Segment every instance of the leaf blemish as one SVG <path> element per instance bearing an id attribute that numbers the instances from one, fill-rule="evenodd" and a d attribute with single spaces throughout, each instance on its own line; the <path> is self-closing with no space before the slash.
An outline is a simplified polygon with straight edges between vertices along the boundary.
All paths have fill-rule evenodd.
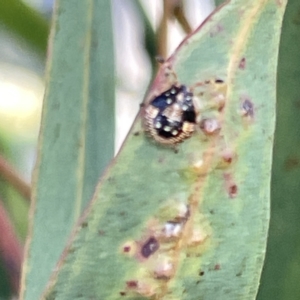
<path id="1" fill-rule="evenodd" d="M 215 83 L 218 84 L 224 83 L 225 82 L 221 79 L 215 79 Z"/>
<path id="2" fill-rule="evenodd" d="M 131 251 L 131 247 L 129 246 L 124 246 L 123 249 L 124 252 L 127 253 Z"/>
<path id="3" fill-rule="evenodd" d="M 253 104 L 249 99 L 245 99 L 242 104 L 242 115 L 248 117 L 253 118 L 254 114 L 254 109 Z"/>
<path id="4" fill-rule="evenodd" d="M 229 148 L 225 148 L 222 152 L 221 150 L 221 155 L 220 161 L 218 167 L 221 168 L 228 168 L 236 159 L 236 154 L 233 150 Z"/>
<path id="5" fill-rule="evenodd" d="M 221 128 L 220 123 L 215 119 L 211 118 L 209 119 L 205 119 L 200 122 L 200 127 L 203 132 L 207 135 L 212 135 L 218 133 Z"/>
<path id="6" fill-rule="evenodd" d="M 145 281 L 129 280 L 131 281 L 127 281 L 126 284 L 127 290 L 130 290 L 138 294 L 143 296 L 150 297 L 154 296 L 156 293 L 156 288 L 155 283 L 153 286 L 153 282 L 149 281 Z"/>
<path id="7" fill-rule="evenodd" d="M 221 24 L 217 24 L 210 32 L 210 37 L 214 37 L 224 30 L 224 28 Z"/>
<path id="8" fill-rule="evenodd" d="M 188 241 L 188 245 L 190 246 L 194 246 L 202 244 L 208 237 L 208 235 L 203 229 L 199 227 L 200 228 L 194 228 L 193 232 Z"/>
<path id="9" fill-rule="evenodd" d="M 169 280 L 174 274 L 174 267 L 170 259 L 165 259 L 159 262 L 158 263 L 154 271 L 155 276 L 157 279 L 164 280 Z"/>
<path id="10" fill-rule="evenodd" d="M 137 250 L 137 245 L 135 241 L 126 241 L 121 247 L 120 252 L 121 250 L 121 253 L 127 256 L 131 256 L 131 257 L 136 254 Z"/>
<path id="11" fill-rule="evenodd" d="M 83 222 L 81 225 L 82 228 L 84 228 L 88 227 L 88 223 L 87 222 Z"/>
<path id="12" fill-rule="evenodd" d="M 138 281 L 132 280 L 131 281 L 127 281 L 126 283 L 127 287 L 133 289 L 138 287 Z"/>
<path id="13" fill-rule="evenodd" d="M 181 234 L 183 228 L 183 224 L 175 222 L 170 221 L 166 223 L 163 229 L 163 232 L 166 238 L 177 237 Z"/>
<path id="14" fill-rule="evenodd" d="M 229 188 L 228 192 L 230 197 L 232 198 L 236 197 L 238 190 L 238 188 L 236 184 L 233 184 L 229 186 Z"/>
<path id="15" fill-rule="evenodd" d="M 148 258 L 149 257 L 156 252 L 159 248 L 159 243 L 156 238 L 152 237 L 150 237 L 145 243 L 142 247 L 141 249 L 141 253 L 144 258 Z"/>
<path id="16" fill-rule="evenodd" d="M 246 59 L 244 56 L 240 61 L 239 65 L 239 69 L 244 70 L 246 66 Z"/>
<path id="17" fill-rule="evenodd" d="M 287 171 L 291 171 L 296 169 L 299 168 L 300 164 L 299 158 L 296 156 L 290 156 L 288 157 L 287 157 L 284 163 L 285 170 Z"/>
<path id="18" fill-rule="evenodd" d="M 205 174 L 209 171 L 210 167 L 209 158 L 208 160 L 210 153 L 208 152 L 206 153 L 204 153 L 202 158 L 198 160 L 195 161 L 192 166 L 192 170 L 196 175 L 200 176 Z M 195 191 L 198 191 L 198 187 L 195 187 Z"/>
<path id="19" fill-rule="evenodd" d="M 227 173 L 225 173 L 224 176 L 225 184 L 227 192 L 230 198 L 234 198 L 236 197 L 238 192 L 238 188 L 237 184 L 233 181 L 232 176 L 231 174 Z"/>

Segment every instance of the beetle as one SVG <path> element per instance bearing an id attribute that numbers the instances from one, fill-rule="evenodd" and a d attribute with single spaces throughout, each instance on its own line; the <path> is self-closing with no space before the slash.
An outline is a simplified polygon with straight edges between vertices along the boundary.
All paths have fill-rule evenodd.
<path id="1" fill-rule="evenodd" d="M 187 86 L 174 84 L 167 90 L 152 99 L 144 108 L 144 123 L 146 131 L 150 134 L 153 139 L 158 142 L 164 144 L 176 144 L 181 142 L 190 137 L 194 131 L 196 122 L 196 113 L 193 101 L 193 94 Z"/>

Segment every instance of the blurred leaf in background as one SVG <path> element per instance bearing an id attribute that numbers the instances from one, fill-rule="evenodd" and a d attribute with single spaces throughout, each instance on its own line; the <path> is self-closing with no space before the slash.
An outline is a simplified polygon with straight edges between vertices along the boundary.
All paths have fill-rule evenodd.
<path id="1" fill-rule="evenodd" d="M 282 28 L 281 42 L 279 52 L 279 59 L 277 83 L 277 119 L 274 148 L 274 157 L 272 173 L 271 206 L 271 218 L 265 265 L 262 276 L 260 289 L 257 299 L 260 300 L 270 299 L 275 300 L 300 300 L 300 294 L 300 182 L 300 70 L 300 57 L 299 53 L 300 39 L 300 1 L 296 0 L 289 0 Z"/>
<path id="2" fill-rule="evenodd" d="M 39 125 L 43 91 L 43 76 L 49 26 L 49 22 L 43 13 L 38 11 L 24 2 L 17 0 L 8 1 L 0 0 L 0 7 L 0 130 L 0 167 L 1 171 L 0 178 L 0 202 L 1 206 L 0 223 L 1 227 L 0 250 L 1 255 L 0 262 L 0 298 L 9 299 L 12 294 L 16 295 L 17 291 L 22 253 L 20 242 L 25 240 L 27 231 L 29 196 L 21 195 L 18 186 L 13 187 L 11 170 L 25 185 L 29 186 L 31 179 L 31 172 L 35 155 L 35 148 Z"/>

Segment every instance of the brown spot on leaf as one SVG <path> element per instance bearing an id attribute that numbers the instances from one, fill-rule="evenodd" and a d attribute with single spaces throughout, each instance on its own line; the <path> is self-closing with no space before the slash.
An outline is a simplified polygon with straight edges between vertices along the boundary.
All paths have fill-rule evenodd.
<path id="1" fill-rule="evenodd" d="M 297 168 L 299 168 L 300 164 L 299 158 L 295 156 L 290 156 L 285 160 L 284 165 L 284 167 L 286 171 L 291 171 Z"/>
<path id="2" fill-rule="evenodd" d="M 130 280 L 132 281 L 128 281 L 126 282 L 127 288 L 134 289 L 136 289 L 138 286 L 138 281 L 134 280 Z"/>
<path id="3" fill-rule="evenodd" d="M 159 247 L 159 243 L 156 238 L 152 237 L 150 237 L 144 244 L 141 249 L 141 253 L 144 258 L 147 258 L 157 251 Z"/>
<path id="4" fill-rule="evenodd" d="M 199 276 L 202 276 L 206 273 L 204 271 L 200 271 L 199 274 Z"/>
<path id="5" fill-rule="evenodd" d="M 221 268 L 220 264 L 216 264 L 214 267 L 214 270 L 220 270 Z"/>
<path id="6" fill-rule="evenodd" d="M 121 253 L 125 254 L 123 255 L 134 256 L 132 255 L 136 254 L 137 246 L 135 241 L 126 241 L 120 248 Z"/>
<path id="7" fill-rule="evenodd" d="M 231 174 L 227 173 L 225 173 L 224 176 L 225 184 L 227 192 L 230 198 L 235 198 L 237 195 L 238 191 L 238 187 L 234 181 Z"/>
<path id="8" fill-rule="evenodd" d="M 88 223 L 87 222 L 83 222 L 81 225 L 82 228 L 84 228 L 88 227 Z"/>
<path id="9" fill-rule="evenodd" d="M 239 69 L 244 70 L 246 66 L 246 58 L 244 57 L 240 60 L 239 65 Z"/>
<path id="10" fill-rule="evenodd" d="M 162 280 L 167 281 L 170 279 L 170 276 L 162 275 L 156 275 L 156 277 L 158 280 Z"/>
<path id="11" fill-rule="evenodd" d="M 126 292 L 120 292 L 121 297 L 122 296 L 125 296 L 126 294 Z"/>
<path id="12" fill-rule="evenodd" d="M 233 185 L 230 185 L 228 190 L 229 194 L 230 197 L 232 198 L 236 197 L 238 190 L 238 188 L 236 184 L 231 184 Z"/>
<path id="13" fill-rule="evenodd" d="M 300 24 L 300 9 L 295 15 L 293 19 L 293 22 L 294 24 L 299 26 Z"/>
<path id="14" fill-rule="evenodd" d="M 224 161 L 229 164 L 232 162 L 232 157 L 223 157 Z"/>
<path id="15" fill-rule="evenodd" d="M 227 168 L 236 160 L 237 156 L 235 152 L 231 149 L 229 148 L 225 148 L 221 153 L 221 157 L 219 165 L 220 168 Z"/>
<path id="16" fill-rule="evenodd" d="M 138 130 L 136 133 L 135 131 L 133 135 L 135 136 L 139 136 L 140 132 Z"/>
<path id="17" fill-rule="evenodd" d="M 225 82 L 221 79 L 215 79 L 215 83 L 220 84 Z"/>
<path id="18" fill-rule="evenodd" d="M 129 246 L 124 246 L 123 249 L 124 252 L 127 253 L 131 251 L 131 247 Z"/>

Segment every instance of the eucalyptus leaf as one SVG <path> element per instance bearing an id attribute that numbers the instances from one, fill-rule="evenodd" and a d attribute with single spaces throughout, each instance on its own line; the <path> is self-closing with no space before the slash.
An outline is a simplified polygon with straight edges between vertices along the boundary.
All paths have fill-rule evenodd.
<path id="1" fill-rule="evenodd" d="M 174 54 L 161 68 L 146 98 L 144 106 L 117 157 L 102 178 L 91 203 L 74 232 L 72 238 L 61 259 L 42 298 L 59 300 L 74 299 L 161 299 L 167 300 L 192 299 L 255 299 L 265 255 L 269 219 L 270 185 L 272 152 L 275 117 L 277 57 L 282 18 L 286 2 L 269 0 L 236 0 L 228 3 L 211 15 L 201 27 L 184 42 Z M 179 145 L 168 146 L 155 143 L 153 139 L 162 139 L 170 127 L 163 127 L 163 134 L 155 118 L 162 113 L 153 105 L 163 100 L 179 105 L 188 95 L 173 92 L 172 84 L 182 88 L 187 87 L 192 90 L 197 113 L 197 122 L 194 134 Z M 184 121 L 184 126 L 172 132 L 178 142 L 182 133 L 188 134 L 194 127 Z M 170 106 L 165 113 L 171 118 L 178 118 L 178 106 Z M 148 118 L 144 127 L 141 120 L 145 114 Z M 152 138 L 145 134 L 145 126 L 151 132 Z M 166 98 L 175 93 L 170 100 Z"/>
<path id="2" fill-rule="evenodd" d="M 300 204 L 299 200 L 300 190 L 299 177 L 300 179 L 300 147 L 300 137 L 299 133 L 300 123 L 300 104 L 299 100 L 300 88 L 300 58 L 299 54 L 300 34 L 300 3 L 296 0 L 289 0 L 284 18 L 279 53 L 277 97 L 277 114 L 272 175 L 271 197 L 272 201 L 271 210 L 271 220 L 266 259 L 261 281 L 261 285 L 258 296 L 259 300 L 271 299 L 276 300 L 286 299 L 291 300 L 296 300 L 300 299 L 300 267 L 299 263 L 300 255 L 300 241 L 299 237 L 300 219 Z"/>
<path id="3" fill-rule="evenodd" d="M 31 212 L 32 221 L 27 242 L 27 248 L 24 266 L 21 293 L 21 298 L 30 300 L 39 298 L 62 251 L 72 228 L 94 191 L 96 183 L 103 170 L 114 154 L 114 65 L 110 1 L 101 0 L 79 1 L 57 0 L 55 10 L 49 52 L 46 93 L 44 100 L 42 121 L 38 149 L 38 157 L 34 173 Z"/>

